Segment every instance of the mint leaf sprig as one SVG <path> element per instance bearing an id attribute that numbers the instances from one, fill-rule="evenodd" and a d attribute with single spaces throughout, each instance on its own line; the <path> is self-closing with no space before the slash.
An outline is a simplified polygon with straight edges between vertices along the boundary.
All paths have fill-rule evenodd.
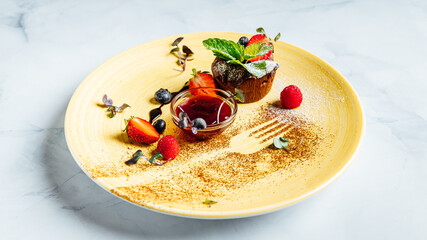
<path id="1" fill-rule="evenodd" d="M 266 35 L 268 34 L 266 34 L 264 29 L 262 27 L 258 27 L 260 28 L 256 29 L 257 32 L 262 34 L 267 37 L 268 37 L 269 41 L 272 42 L 277 42 L 281 36 L 281 34 L 279 33 L 275 36 L 274 40 L 273 40 Z"/>
<path id="2" fill-rule="evenodd" d="M 217 38 L 210 38 L 203 41 L 203 45 L 209 50 L 213 51 L 215 57 L 219 57 L 227 61 L 228 63 L 240 65 L 245 68 L 248 72 L 252 74 L 258 78 L 261 78 L 267 74 L 267 63 L 270 62 L 268 65 L 277 64 L 272 61 L 264 60 L 252 62 L 248 62 L 249 59 L 267 54 L 267 53 L 273 49 L 273 45 L 268 45 L 265 43 L 255 43 L 245 48 L 241 45 L 237 43 L 230 40 L 221 39 Z"/>
<path id="3" fill-rule="evenodd" d="M 244 46 L 230 40 L 221 39 L 217 38 L 210 38 L 203 41 L 203 45 L 209 50 L 213 51 L 214 55 L 223 59 L 228 60 L 236 60 L 240 62 L 243 62 L 244 60 L 243 56 Z"/>
<path id="4" fill-rule="evenodd" d="M 273 139 L 273 144 L 276 149 L 283 149 L 289 152 L 296 150 L 301 144 L 304 138 L 304 136 L 303 136 L 298 144 L 294 148 L 290 149 L 287 148 L 289 144 L 289 140 L 287 138 L 281 137 L 277 137 Z"/>

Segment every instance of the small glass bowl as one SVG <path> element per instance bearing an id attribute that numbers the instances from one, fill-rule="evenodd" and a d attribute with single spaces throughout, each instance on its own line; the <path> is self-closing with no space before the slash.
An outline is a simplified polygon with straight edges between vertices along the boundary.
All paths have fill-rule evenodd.
<path id="1" fill-rule="evenodd" d="M 197 89 L 204 90 L 214 91 L 219 99 L 223 101 L 226 100 L 225 104 L 229 106 L 231 110 L 231 115 L 225 120 L 219 123 L 209 125 L 204 129 L 198 129 L 197 134 L 194 134 L 190 126 L 186 128 L 182 129 L 185 133 L 198 139 L 207 139 L 212 137 L 222 132 L 234 122 L 235 117 L 237 113 L 238 107 L 237 103 L 230 93 L 220 89 L 204 87 L 195 88 L 184 91 L 175 96 L 171 102 L 170 107 L 171 113 L 173 118 L 173 122 L 178 126 L 180 119 L 177 113 L 177 107 L 184 101 L 190 99 L 195 96 L 201 96 L 199 95 L 193 95 Z"/>

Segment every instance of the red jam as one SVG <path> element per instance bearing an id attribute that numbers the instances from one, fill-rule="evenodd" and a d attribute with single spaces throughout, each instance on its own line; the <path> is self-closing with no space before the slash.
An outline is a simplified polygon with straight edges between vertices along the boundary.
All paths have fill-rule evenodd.
<path id="1" fill-rule="evenodd" d="M 185 112 L 191 120 L 198 118 L 203 118 L 208 126 L 213 124 L 217 124 L 217 120 L 218 110 L 223 101 L 222 99 L 208 95 L 201 95 L 199 96 L 195 96 L 180 103 L 176 110 L 178 116 L 180 112 Z M 231 116 L 232 110 L 230 106 L 226 103 L 224 103 L 221 108 L 221 110 L 219 118 L 220 122 L 221 122 L 227 119 Z"/>

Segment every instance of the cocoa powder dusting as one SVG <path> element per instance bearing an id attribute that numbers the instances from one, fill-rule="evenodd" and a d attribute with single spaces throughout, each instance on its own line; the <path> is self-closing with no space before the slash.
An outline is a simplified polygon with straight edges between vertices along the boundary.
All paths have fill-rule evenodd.
<path id="1" fill-rule="evenodd" d="M 206 198 L 218 201 L 223 197 L 229 197 L 235 191 L 279 171 L 292 172 L 297 165 L 316 164 L 311 160 L 318 153 L 321 143 L 325 138 L 322 133 L 322 129 L 306 117 L 296 114 L 295 111 L 282 109 L 274 104 L 269 104 L 259 108 L 255 118 L 249 119 L 237 119 L 231 127 L 215 138 L 203 141 L 196 140 L 176 128 L 174 133 L 180 145 L 180 154 L 178 158 L 161 167 L 151 166 L 144 163 L 135 168 L 139 172 L 149 171 L 162 172 L 161 176 L 156 174 L 150 174 L 153 178 L 143 184 L 116 187 L 115 193 L 129 200 L 143 204 L 149 203 L 162 204 L 172 203 L 191 204 L 198 204 Z M 304 138 L 300 146 L 294 151 L 288 152 L 282 149 L 275 149 L 271 147 L 267 147 L 257 152 L 250 154 L 244 154 L 227 151 L 230 146 L 230 139 L 240 133 L 264 123 L 275 118 L 282 129 L 279 134 L 273 135 L 285 137 L 290 140 L 289 148 L 291 149 L 299 143 L 302 137 Z M 262 128 L 255 133 L 262 133 Z M 125 174 L 132 174 L 131 170 Z M 268 135 L 271 131 L 263 133 Z M 268 140 L 272 142 L 272 136 Z"/>

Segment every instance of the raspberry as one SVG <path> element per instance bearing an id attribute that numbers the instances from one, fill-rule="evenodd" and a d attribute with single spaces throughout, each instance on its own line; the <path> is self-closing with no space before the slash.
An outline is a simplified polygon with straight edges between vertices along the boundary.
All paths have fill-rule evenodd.
<path id="1" fill-rule="evenodd" d="M 171 135 L 167 135 L 165 136 L 159 140 L 157 147 L 157 151 L 162 154 L 163 158 L 163 160 L 172 160 L 176 158 L 178 156 L 179 152 L 179 145 L 175 138 Z"/>
<path id="2" fill-rule="evenodd" d="M 297 86 L 293 85 L 289 85 L 282 90 L 280 97 L 281 102 L 283 107 L 289 109 L 293 109 L 298 107 L 301 105 L 303 98 L 303 96 L 300 90 Z"/>

